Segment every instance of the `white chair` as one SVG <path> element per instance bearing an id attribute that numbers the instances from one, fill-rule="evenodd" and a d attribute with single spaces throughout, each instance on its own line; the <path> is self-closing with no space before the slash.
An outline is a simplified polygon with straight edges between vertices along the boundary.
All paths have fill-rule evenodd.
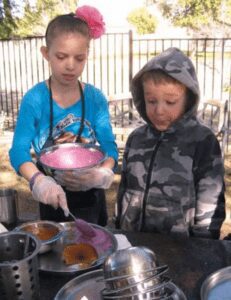
<path id="1" fill-rule="evenodd" d="M 202 122 L 210 128 L 211 128 L 217 137 L 219 141 L 221 146 L 222 153 L 224 156 L 225 150 L 226 145 L 227 147 L 228 133 L 229 135 L 228 124 L 228 100 L 222 101 L 221 101 L 217 99 L 209 99 L 204 101 L 202 109 L 199 113 L 199 117 Z"/>

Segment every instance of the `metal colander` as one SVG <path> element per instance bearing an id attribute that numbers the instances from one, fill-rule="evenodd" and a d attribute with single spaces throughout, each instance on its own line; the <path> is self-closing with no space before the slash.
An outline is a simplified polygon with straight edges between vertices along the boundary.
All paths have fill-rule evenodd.
<path id="1" fill-rule="evenodd" d="M 40 241 L 37 240 L 35 236 L 31 235 L 30 233 L 18 232 L 8 232 L 0 235 L 0 300 L 10 300 L 8 299 L 16 300 L 39 300 L 39 287 L 38 266 L 37 255 L 39 251 L 40 247 Z"/>

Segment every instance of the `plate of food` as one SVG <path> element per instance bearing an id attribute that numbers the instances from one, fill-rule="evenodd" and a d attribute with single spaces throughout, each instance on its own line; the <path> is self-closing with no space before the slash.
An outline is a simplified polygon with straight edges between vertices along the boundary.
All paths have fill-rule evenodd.
<path id="1" fill-rule="evenodd" d="M 43 254 L 47 252 L 52 251 L 52 249 L 55 249 L 57 241 L 60 239 L 63 233 L 64 229 L 62 225 L 58 223 L 50 221 L 44 220 L 36 220 L 38 221 L 34 221 L 23 223 L 15 228 L 14 227 L 14 231 L 21 231 L 28 232 L 34 235 L 37 239 L 41 241 L 41 246 L 39 252 L 39 254 Z"/>
<path id="2" fill-rule="evenodd" d="M 39 257 L 39 267 L 40 271 L 51 272 L 57 274 L 63 275 L 83 273 L 83 272 L 93 270 L 101 266 L 108 255 L 117 250 L 118 246 L 117 240 L 113 234 L 105 228 L 95 224 L 90 224 L 92 227 L 94 232 L 91 236 L 83 234 L 76 226 L 75 222 L 59 223 L 65 228 L 62 237 L 57 241 L 56 246 L 52 251 L 45 253 Z"/>

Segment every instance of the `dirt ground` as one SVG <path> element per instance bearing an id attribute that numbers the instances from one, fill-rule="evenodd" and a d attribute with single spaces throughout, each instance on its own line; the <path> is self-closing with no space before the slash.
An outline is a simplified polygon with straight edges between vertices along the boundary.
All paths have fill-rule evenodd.
<path id="1" fill-rule="evenodd" d="M 38 219 L 39 217 L 38 203 L 34 201 L 31 195 L 27 182 L 16 174 L 10 165 L 8 153 L 10 145 L 9 141 L 4 142 L 5 137 L 0 135 L 0 189 L 11 188 L 17 190 L 18 206 L 18 220 L 21 222 Z M 222 227 L 221 239 L 222 239 L 229 234 L 231 234 L 231 154 L 225 156 L 225 160 L 226 174 L 225 178 L 226 184 L 226 213 L 227 217 Z M 113 226 L 112 220 L 114 213 L 114 208 L 117 190 L 120 179 L 120 175 L 116 174 L 115 179 L 110 189 L 106 191 L 108 212 L 109 216 L 109 226 Z"/>

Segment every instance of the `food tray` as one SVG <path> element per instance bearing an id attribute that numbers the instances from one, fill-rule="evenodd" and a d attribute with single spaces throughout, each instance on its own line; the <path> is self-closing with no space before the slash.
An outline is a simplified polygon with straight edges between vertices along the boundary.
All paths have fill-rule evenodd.
<path id="1" fill-rule="evenodd" d="M 56 247 L 51 251 L 43 254 L 39 256 L 39 270 L 41 271 L 54 273 L 58 275 L 62 275 L 79 274 L 88 271 L 93 270 L 98 267 L 101 266 L 108 255 L 117 250 L 118 246 L 117 241 L 115 237 L 110 231 L 105 228 L 95 224 L 91 224 L 94 229 L 98 230 L 103 231 L 108 240 L 111 245 L 106 249 L 101 250 L 97 249 L 98 254 L 99 256 L 97 260 L 92 265 L 85 268 L 81 267 L 77 264 L 73 265 L 66 265 L 62 258 L 63 248 L 69 244 L 78 242 L 80 235 L 75 226 L 76 226 L 74 222 L 66 222 L 64 223 L 59 223 L 64 227 L 64 231 L 63 235 L 59 241 L 57 241 Z"/>
<path id="2" fill-rule="evenodd" d="M 231 268 L 230 266 L 218 270 L 207 277 L 205 281 L 203 283 L 201 289 L 201 300 L 226 300 L 230 299 L 231 295 Z"/>
<path id="3" fill-rule="evenodd" d="M 101 292 L 105 287 L 103 280 L 103 270 L 96 270 L 89 272 L 76 277 L 64 285 L 59 291 L 53 300 L 86 300 L 84 299 L 91 300 L 102 300 Z M 170 290 L 174 291 L 171 298 L 167 298 L 170 300 L 186 300 L 184 293 L 176 286 L 171 281 L 167 285 Z"/>

